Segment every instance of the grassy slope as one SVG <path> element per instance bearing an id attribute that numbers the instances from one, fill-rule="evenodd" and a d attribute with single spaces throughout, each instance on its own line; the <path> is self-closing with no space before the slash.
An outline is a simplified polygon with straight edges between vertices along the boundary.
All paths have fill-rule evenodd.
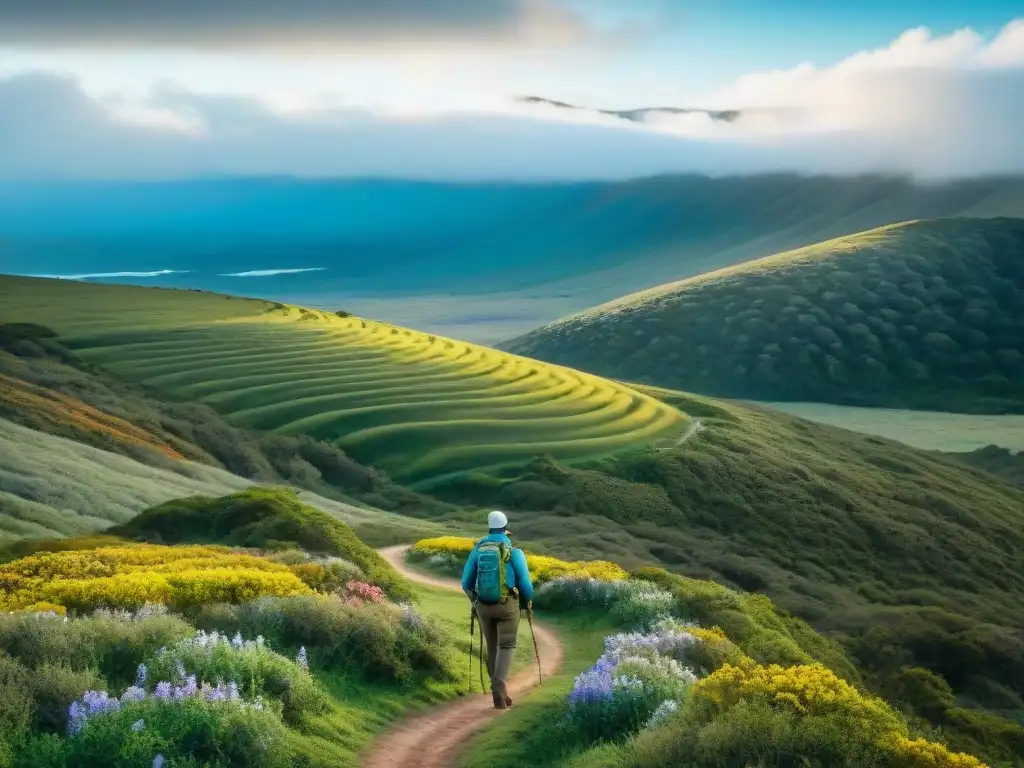
<path id="1" fill-rule="evenodd" d="M 647 392 L 665 398 L 702 420 L 706 428 L 677 450 L 638 452 L 571 468 L 548 461 L 535 462 L 514 479 L 465 478 L 437 491 L 456 501 L 497 504 L 510 510 L 518 536 L 539 549 L 552 549 L 571 557 L 605 556 L 631 566 L 656 561 L 677 572 L 769 594 L 778 604 L 843 642 L 851 654 L 880 684 L 903 664 L 921 664 L 946 676 L 964 702 L 1024 715 L 1024 509 L 1024 493 L 959 463 L 894 442 L 843 431 L 775 413 L 757 411 L 650 387 Z"/>
<path id="2" fill-rule="evenodd" d="M 503 345 L 516 352 L 610 376 L 724 396 L 762 400 L 826 402 L 982 413 L 1023 412 L 1024 404 L 1024 219 L 950 219 L 907 223 L 857 234 L 645 291 L 555 323 Z"/>
<path id="3" fill-rule="evenodd" d="M 250 487 L 253 481 L 207 465 L 167 460 L 162 468 L 53 435 L 49 435 L 0 419 L 0 544 L 18 539 L 68 536 L 98 531 L 129 520 L 147 507 L 194 494 L 222 495 Z M 348 504 L 302 490 L 301 499 L 351 525 L 372 540 L 384 543 L 420 535 L 441 534 L 451 529 L 425 521 L 412 521 L 397 514 Z"/>
<path id="4" fill-rule="evenodd" d="M 922 185 L 905 178 L 873 176 L 846 178 L 773 174 L 714 179 L 682 175 L 607 183 L 545 184 L 455 184 L 367 181 L 334 182 L 260 179 L 218 180 L 156 184 L 53 185 L 0 188 L 0 271 L 32 271 L 49 274 L 175 269 L 188 271 L 160 278 L 158 284 L 204 288 L 223 292 L 262 291 L 268 297 L 332 307 L 351 305 L 359 313 L 462 338 L 507 338 L 560 316 L 653 285 L 897 221 L 946 216 L 1024 215 L 1024 178 L 997 178 Z M 326 268 L 322 272 L 251 279 L 223 276 L 248 270 L 281 268 L 282 264 Z"/>
<path id="5" fill-rule="evenodd" d="M 654 399 L 596 377 L 482 348 L 375 322 L 262 302 L 207 294 L 0 277 L 0 322 L 29 322 L 52 327 L 80 356 L 129 380 L 140 381 L 173 396 L 210 405 L 237 425 L 284 434 L 302 434 L 335 443 L 363 462 L 379 466 L 403 482 L 521 461 L 546 452 L 567 460 L 606 454 L 680 432 L 687 418 Z"/>

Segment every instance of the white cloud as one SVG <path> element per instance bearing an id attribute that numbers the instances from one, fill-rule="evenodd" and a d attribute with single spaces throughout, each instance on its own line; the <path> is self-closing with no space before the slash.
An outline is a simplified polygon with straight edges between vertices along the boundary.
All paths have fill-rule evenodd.
<path id="1" fill-rule="evenodd" d="M 416 100 L 363 108 L 331 106 L 298 97 L 285 108 L 249 95 L 212 95 L 163 86 L 142 99 L 108 98 L 83 90 L 76 80 L 46 72 L 0 78 L 0 177 L 170 178 L 206 174 L 292 174 L 304 176 L 371 176 L 458 179 L 614 178 L 686 171 L 720 174 L 782 170 L 843 173 L 889 171 L 928 177 L 1024 172 L 1024 143 L 1019 138 L 1024 119 L 1024 20 L 1017 20 L 988 41 L 968 29 L 936 38 L 921 28 L 908 31 L 886 48 L 859 53 L 827 68 L 804 64 L 785 70 L 747 74 L 713 97 L 681 106 L 744 110 L 742 119 L 725 123 L 701 114 L 677 116 L 655 113 L 639 124 L 589 112 L 519 105 L 491 94 L 463 94 L 439 80 L 436 100 L 426 87 Z"/>

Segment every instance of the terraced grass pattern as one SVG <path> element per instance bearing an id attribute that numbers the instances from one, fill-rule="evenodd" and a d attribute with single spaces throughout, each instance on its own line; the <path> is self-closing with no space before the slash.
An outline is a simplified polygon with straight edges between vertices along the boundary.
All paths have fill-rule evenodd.
<path id="1" fill-rule="evenodd" d="M 207 403 L 239 425 L 284 434 L 305 434 L 337 444 L 363 462 L 379 466 L 398 479 L 412 484 L 484 467 L 493 469 L 544 454 L 565 460 L 593 457 L 683 433 L 688 419 L 678 410 L 627 387 L 576 371 L 374 321 L 270 303 L 197 293 L 0 277 L 0 321 L 34 322 L 53 328 L 82 358 L 181 399 Z"/>

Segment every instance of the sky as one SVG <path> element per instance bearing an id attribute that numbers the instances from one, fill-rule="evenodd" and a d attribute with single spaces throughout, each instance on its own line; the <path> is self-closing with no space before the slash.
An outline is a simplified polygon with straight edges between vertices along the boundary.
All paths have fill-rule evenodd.
<path id="1" fill-rule="evenodd" d="M 1024 171 L 1024 17 L 1020 3 L 1001 0 L 835 0 L 473 0 L 175 0 L 0 0 L 0 178 L 173 178 L 213 174 L 531 179 L 617 178 L 684 171 L 723 174 L 784 170 L 839 173 L 889 171 L 938 178 Z M 635 123 L 587 109 L 657 107 L 739 110 L 740 119 L 727 123 L 699 114 L 650 113 Z M 521 95 L 541 96 L 584 107 L 573 111 L 517 102 Z"/>

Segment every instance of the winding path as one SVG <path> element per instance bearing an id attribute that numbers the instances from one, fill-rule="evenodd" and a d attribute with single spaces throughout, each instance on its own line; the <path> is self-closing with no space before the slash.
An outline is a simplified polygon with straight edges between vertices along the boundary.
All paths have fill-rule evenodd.
<path id="1" fill-rule="evenodd" d="M 362 768 L 451 768 L 470 735 L 489 721 L 507 713 L 493 708 L 489 694 L 474 694 L 406 718 L 378 736 L 361 761 Z M 536 638 L 545 677 L 555 674 L 562 665 L 563 649 L 554 632 L 535 622 Z M 459 591 L 461 586 L 455 580 L 428 576 L 409 569 L 404 562 L 405 545 L 380 550 L 380 554 L 403 575 L 422 584 Z M 536 667 L 532 664 L 513 676 L 509 683 L 510 693 L 514 699 L 537 685 Z"/>

